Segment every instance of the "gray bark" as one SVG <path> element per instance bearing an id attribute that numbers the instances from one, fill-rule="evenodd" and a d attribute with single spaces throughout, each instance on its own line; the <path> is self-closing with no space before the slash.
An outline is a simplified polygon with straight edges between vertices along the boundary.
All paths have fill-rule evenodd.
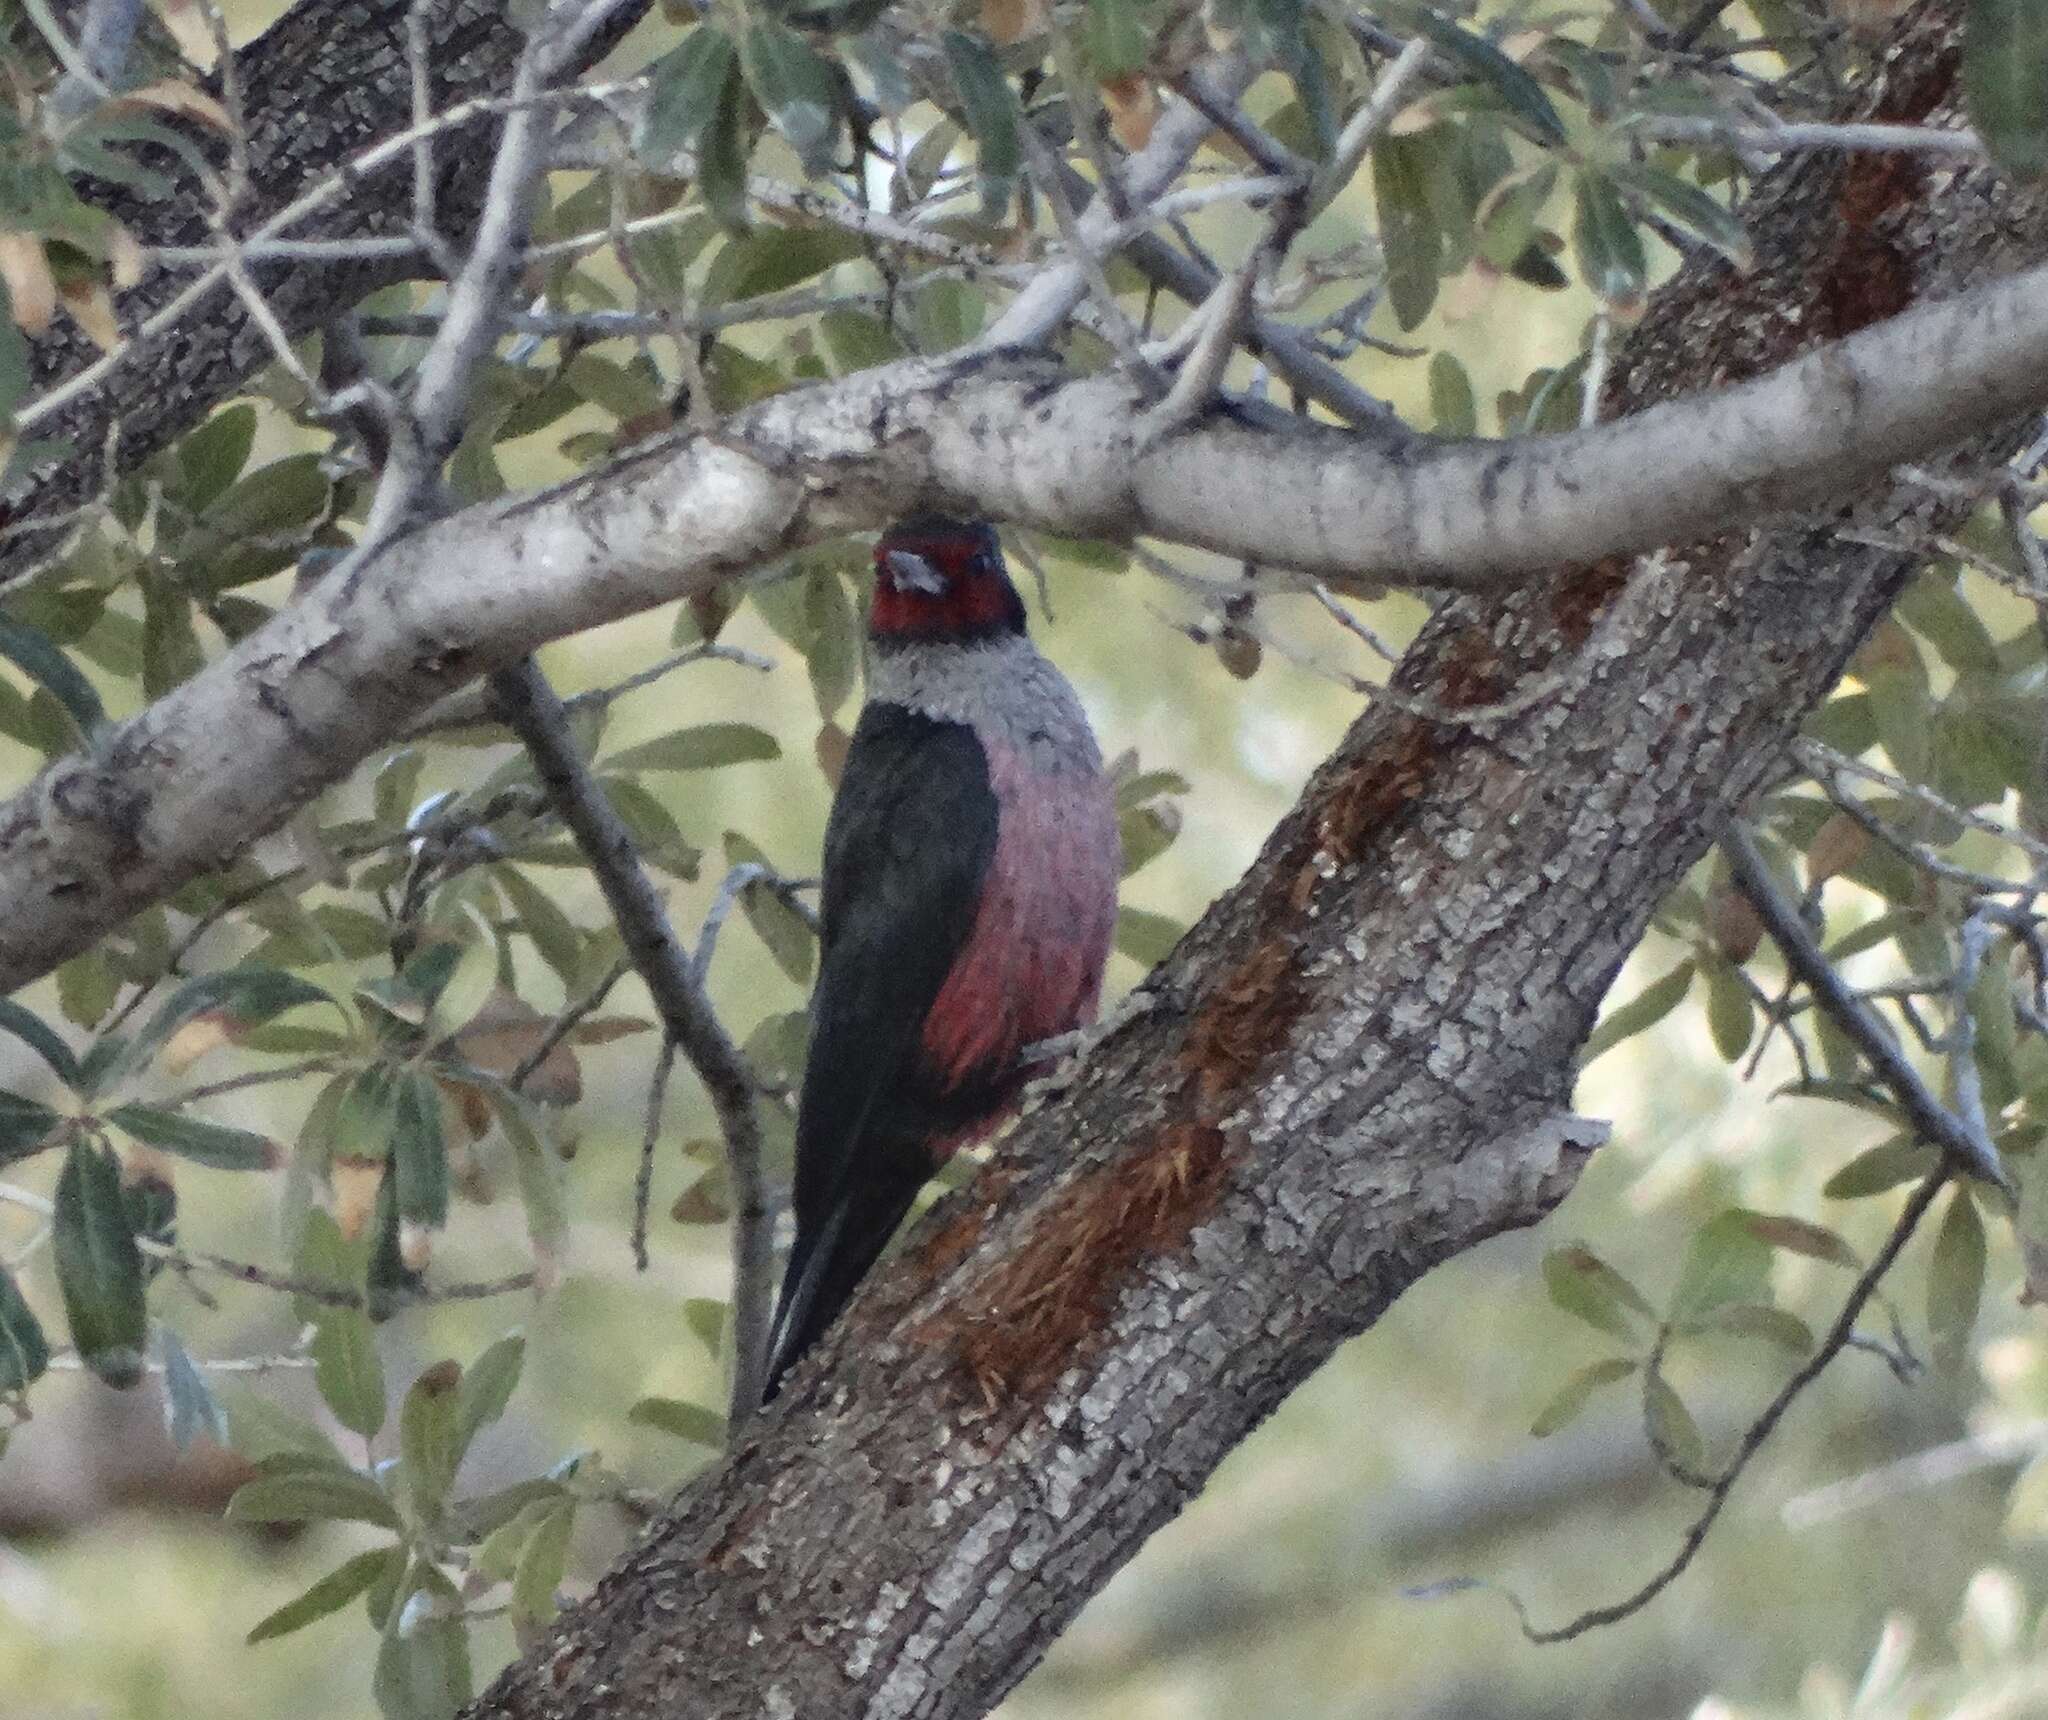
<path id="1" fill-rule="evenodd" d="M 1563 691 L 1526 715 L 1485 730 L 1369 711 L 1319 773 L 1245 878 L 1215 906 L 1149 983 L 1157 1002 L 1090 1055 L 1070 1090 L 1027 1111 L 987 1172 L 933 1214 L 737 1448 L 472 1713 L 504 1720 L 661 1716 L 974 1716 L 988 1711 L 1082 1604 L 1295 1384 L 1435 1262 L 1546 1211 L 1569 1187 L 1600 1129 L 1567 1114 L 1575 1049 L 1654 904 L 1773 769 L 1783 743 L 1911 572 L 1911 558 L 1841 541 L 1838 516 L 1761 532 L 1739 527 L 1645 567 L 1581 566 L 1507 599 L 1460 598 L 1439 611 L 1400 672 L 1403 687 L 1453 705 L 1491 701 L 1532 671 L 1562 667 Z M 2044 210 L 1979 170 L 1865 163 L 1788 168 L 1752 206 L 1762 259 L 1749 280 L 1695 267 L 1661 295 L 1620 356 L 1614 405 L 1629 408 L 1759 366 L 2040 250 Z M 1927 7 L 1906 28 L 1866 113 L 1915 120 L 1946 97 L 1954 70 L 1952 12 Z M 1943 519 L 1924 492 L 1903 485 L 1856 501 L 1856 524 L 1908 532 Z"/>

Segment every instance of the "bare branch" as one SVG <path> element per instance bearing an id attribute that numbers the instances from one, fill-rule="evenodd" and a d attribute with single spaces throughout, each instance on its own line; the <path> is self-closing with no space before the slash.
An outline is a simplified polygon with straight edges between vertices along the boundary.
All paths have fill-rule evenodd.
<path id="1" fill-rule="evenodd" d="M 739 1050 L 714 1012 L 667 917 L 666 906 L 639 861 L 632 836 L 577 751 L 560 701 L 531 662 L 497 677 L 494 685 L 505 719 L 532 756 L 543 787 L 586 855 L 638 972 L 646 984 L 667 1033 L 702 1081 L 724 1139 L 730 1185 L 734 1192 L 734 1371 L 731 1421 L 736 1426 L 760 1404 L 771 1291 L 767 1212 L 762 1194 L 762 1139 L 751 1075 Z"/>
<path id="2" fill-rule="evenodd" d="M 1746 828 L 1731 823 L 1720 841 L 1735 879 L 1780 950 L 1789 968 L 1800 976 L 1841 1031 L 1860 1048 L 1922 1138 L 1941 1151 L 1953 1166 L 2012 1195 L 2014 1190 L 1979 1115 L 1973 1119 L 1945 1107 L 1899 1049 L 1898 1043 L 1872 1008 L 1844 979 L 1797 911 L 1778 888 Z"/>
<path id="3" fill-rule="evenodd" d="M 1731 1459 L 1711 1483 L 1706 1504 L 1686 1533 L 1676 1554 L 1666 1566 L 1634 1593 L 1617 1603 L 1590 1609 L 1555 1628 L 1532 1628 L 1521 1603 L 1509 1595 L 1528 1641 L 1546 1645 L 1566 1642 L 1640 1612 L 1687 1569 L 1705 1541 L 1735 1485 L 1793 1403 L 1854 1338 L 1854 1326 L 1946 1182 L 1946 1172 L 1938 1172 L 1918 1184 L 1878 1254 L 1858 1278 L 1830 1328 L 1813 1353 L 1788 1380 L 1743 1435 Z"/>

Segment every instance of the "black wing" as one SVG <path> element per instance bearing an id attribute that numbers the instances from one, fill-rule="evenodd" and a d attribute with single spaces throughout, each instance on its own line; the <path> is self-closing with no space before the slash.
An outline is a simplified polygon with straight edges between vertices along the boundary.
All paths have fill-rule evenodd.
<path id="1" fill-rule="evenodd" d="M 798 1111 L 794 1200 L 797 1233 L 777 1309 L 770 1386 L 827 1325 L 878 1254 L 932 1169 L 922 1139 L 925 1108 L 915 1052 L 929 1012 L 971 930 L 997 839 L 998 813 L 984 752 L 971 728 L 871 701 L 857 724 L 826 831 L 820 972 L 812 1003 L 811 1038 Z"/>

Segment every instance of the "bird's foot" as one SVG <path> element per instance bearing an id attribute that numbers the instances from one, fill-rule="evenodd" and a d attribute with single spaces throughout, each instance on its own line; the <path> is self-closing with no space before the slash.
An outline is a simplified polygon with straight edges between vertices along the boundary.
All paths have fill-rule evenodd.
<path id="1" fill-rule="evenodd" d="M 1027 1072 L 1036 1071 L 1025 1089 L 1024 1104 L 1027 1111 L 1071 1086 L 1089 1052 L 1134 1020 L 1156 1009 L 1164 999 L 1159 992 L 1142 987 L 1130 991 L 1104 1016 L 1088 1026 L 1042 1040 L 1025 1047 L 1019 1058 Z"/>

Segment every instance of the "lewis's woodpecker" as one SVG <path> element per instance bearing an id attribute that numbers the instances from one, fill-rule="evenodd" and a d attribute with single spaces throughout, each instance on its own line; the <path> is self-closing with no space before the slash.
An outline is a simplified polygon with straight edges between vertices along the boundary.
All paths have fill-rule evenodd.
<path id="1" fill-rule="evenodd" d="M 877 542 L 865 697 L 824 835 L 821 961 L 796 1129 L 795 1235 L 771 1334 L 768 1395 L 841 1310 L 929 1178 L 956 1149 L 990 1130 L 1023 1083 L 1022 1049 L 1093 1020 L 1114 919 L 1120 853 L 1114 805 L 1096 742 L 1072 686 L 1026 637 L 1024 608 L 989 526 L 924 515 L 896 524 Z"/>

